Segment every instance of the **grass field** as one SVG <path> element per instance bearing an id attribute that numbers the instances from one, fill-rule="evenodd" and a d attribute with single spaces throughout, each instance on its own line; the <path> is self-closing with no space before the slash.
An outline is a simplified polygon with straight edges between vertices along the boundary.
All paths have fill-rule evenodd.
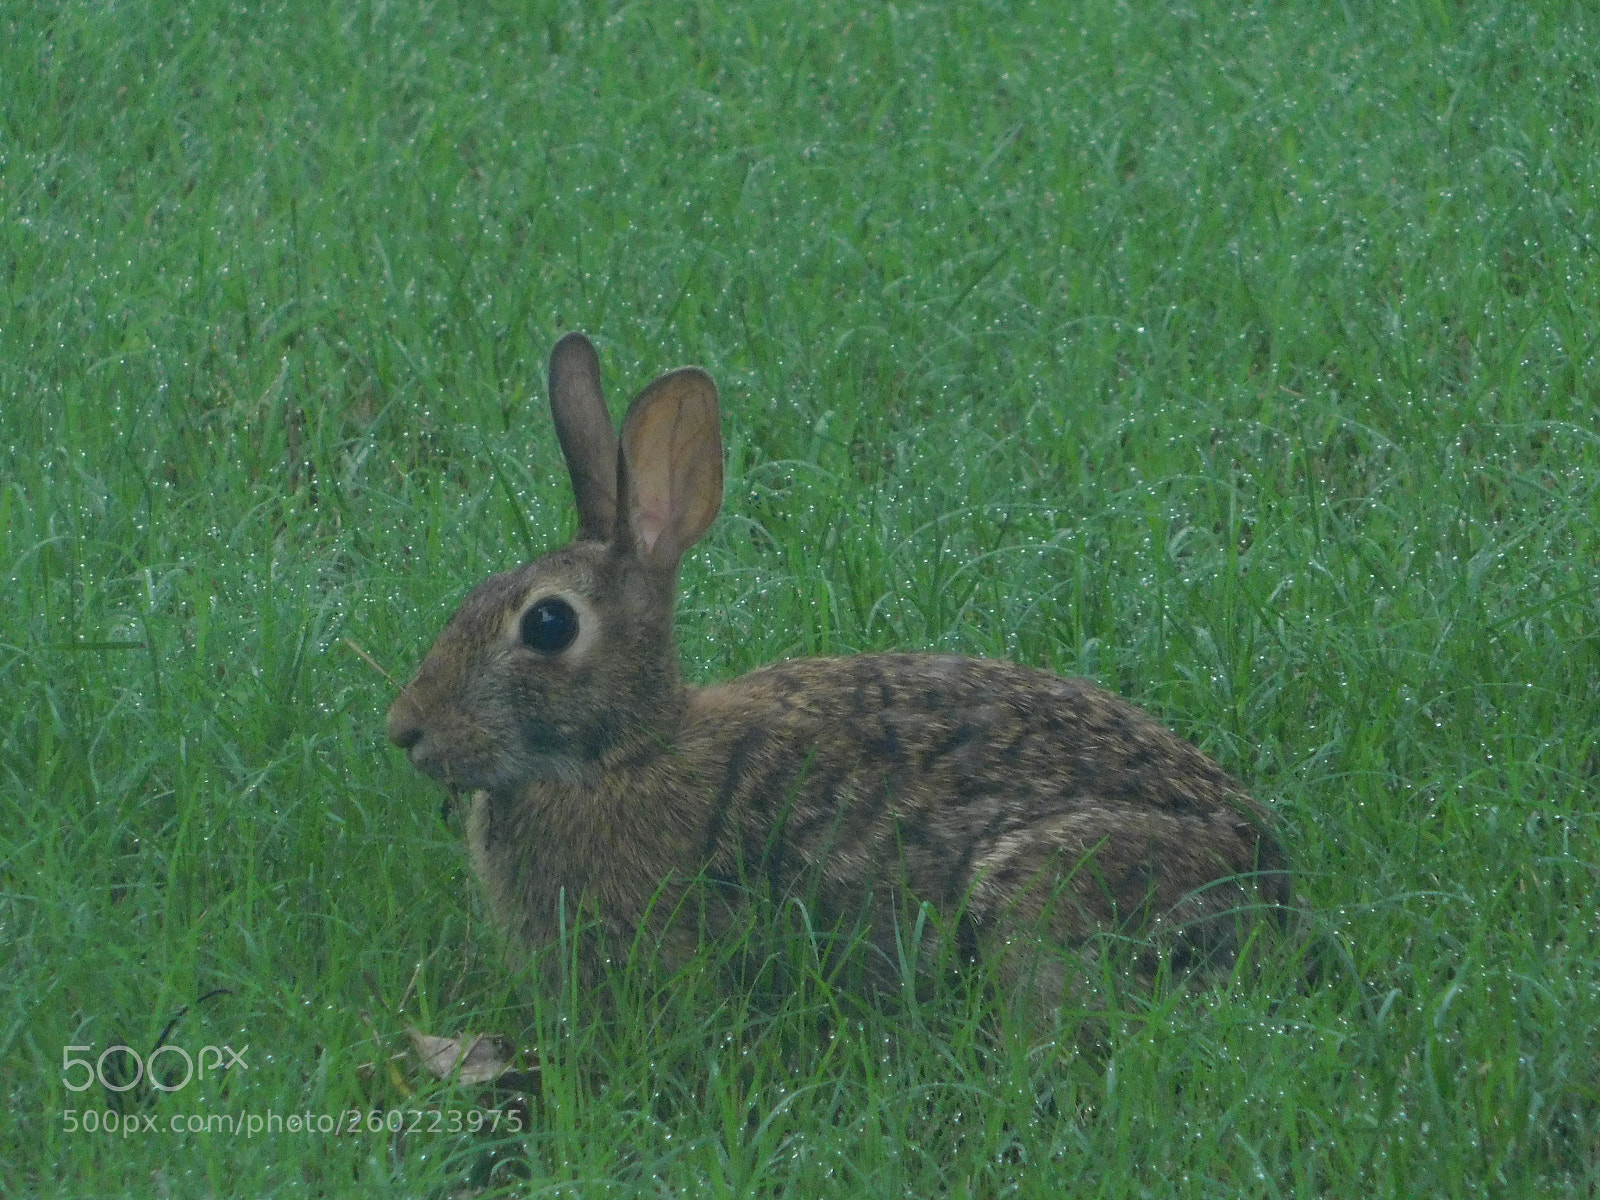
<path id="1" fill-rule="evenodd" d="M 1219 3 L 629 4 L 606 0 L 327 4 L 2 3 L 0 11 L 0 567 L 0 1193 L 17 1196 L 539 1195 L 1596 1197 L 1600 1179 L 1600 18 L 1579 0 Z M 1038 1051 L 975 990 L 915 1008 L 859 1000 L 808 977 L 784 997 L 730 996 L 693 971 L 662 994 L 623 976 L 610 1020 L 508 968 L 438 794 L 382 738 L 392 688 L 350 645 L 403 679 L 469 584 L 564 538 L 574 522 L 543 399 L 544 355 L 571 328 L 596 337 L 614 406 L 660 369 L 697 361 L 723 388 L 728 486 L 723 518 L 684 566 L 680 634 L 689 676 L 719 679 L 786 655 L 893 647 L 982 653 L 1092 676 L 1147 706 L 1246 781 L 1280 813 L 1307 918 L 1335 966 L 1303 985 L 1287 955 L 1222 987 L 1134 996 Z M 431 1085 L 400 1055 L 411 1023 L 437 1034 L 505 1030 L 544 1058 L 526 1132 L 171 1132 L 174 1119 L 481 1108 L 477 1090 Z M 124 1043 L 142 1053 L 248 1045 L 246 1069 L 118 1096 L 62 1064 Z"/>

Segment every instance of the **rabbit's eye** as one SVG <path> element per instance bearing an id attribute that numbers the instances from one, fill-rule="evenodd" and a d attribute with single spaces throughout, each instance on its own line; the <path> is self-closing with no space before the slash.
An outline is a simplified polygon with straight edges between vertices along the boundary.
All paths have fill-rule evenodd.
<path id="1" fill-rule="evenodd" d="M 520 622 L 520 635 L 524 644 L 537 651 L 554 654 L 568 648 L 577 637 L 579 623 L 577 614 L 569 603 L 559 598 L 549 597 L 536 602 L 525 611 Z"/>

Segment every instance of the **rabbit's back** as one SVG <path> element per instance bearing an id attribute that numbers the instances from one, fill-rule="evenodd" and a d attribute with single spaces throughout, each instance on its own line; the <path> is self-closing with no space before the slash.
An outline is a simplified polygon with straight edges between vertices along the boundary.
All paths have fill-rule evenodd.
<path id="1" fill-rule="evenodd" d="M 982 941 L 1042 918 L 1052 939 L 1073 945 L 1100 928 L 1176 923 L 1205 956 L 1229 960 L 1234 915 L 1260 901 L 1283 905 L 1289 898 L 1284 859 L 1264 810 L 1220 767 L 1140 709 L 1091 683 L 997 661 L 944 655 L 886 654 L 782 662 L 692 694 L 678 745 L 714 793 L 706 821 L 706 869 L 778 893 L 807 895 L 827 916 L 844 917 L 861 902 L 882 903 L 900 889 L 969 925 Z"/>

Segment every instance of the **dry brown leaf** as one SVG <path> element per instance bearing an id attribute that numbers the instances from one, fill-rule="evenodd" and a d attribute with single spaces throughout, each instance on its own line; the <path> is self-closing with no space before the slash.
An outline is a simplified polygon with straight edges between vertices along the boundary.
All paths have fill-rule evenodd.
<path id="1" fill-rule="evenodd" d="M 414 1027 L 407 1027 L 414 1049 L 426 1070 L 441 1080 L 455 1080 L 468 1085 L 491 1083 L 498 1079 L 511 1068 L 515 1047 L 509 1039 L 497 1034 L 476 1035 L 468 1039 L 439 1037 L 426 1034 Z"/>

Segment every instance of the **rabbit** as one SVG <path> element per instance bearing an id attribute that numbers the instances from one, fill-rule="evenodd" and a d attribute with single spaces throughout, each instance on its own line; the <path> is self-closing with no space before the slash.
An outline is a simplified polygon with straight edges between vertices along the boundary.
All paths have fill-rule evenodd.
<path id="1" fill-rule="evenodd" d="M 672 631 L 677 566 L 718 515 L 723 490 L 719 397 L 711 376 L 694 366 L 663 373 L 635 398 L 617 436 L 602 395 L 598 355 L 587 337 L 571 332 L 555 345 L 549 365 L 550 405 L 577 506 L 578 530 L 569 544 L 484 581 L 467 595 L 387 714 L 387 734 L 417 768 L 452 792 L 471 792 L 465 839 L 495 917 L 524 951 L 556 944 L 581 915 L 590 916 L 613 949 L 645 934 L 670 962 L 693 950 L 696 923 L 668 919 L 697 879 L 728 907 L 799 900 L 815 929 L 865 922 L 867 953 L 880 956 L 884 977 L 899 976 L 909 919 L 919 912 L 958 944 L 961 963 L 991 957 L 1006 984 L 1033 981 L 1053 1003 L 1070 991 L 1066 961 L 1104 936 L 1166 929 L 1164 961 L 1227 970 L 1255 913 L 1286 910 L 1291 880 L 1270 813 L 1214 762 L 1137 707 L 1090 682 L 987 658 L 889 652 L 777 662 L 709 687 L 685 683 Z M 1137 971 L 1158 970 L 1146 953 Z"/>

